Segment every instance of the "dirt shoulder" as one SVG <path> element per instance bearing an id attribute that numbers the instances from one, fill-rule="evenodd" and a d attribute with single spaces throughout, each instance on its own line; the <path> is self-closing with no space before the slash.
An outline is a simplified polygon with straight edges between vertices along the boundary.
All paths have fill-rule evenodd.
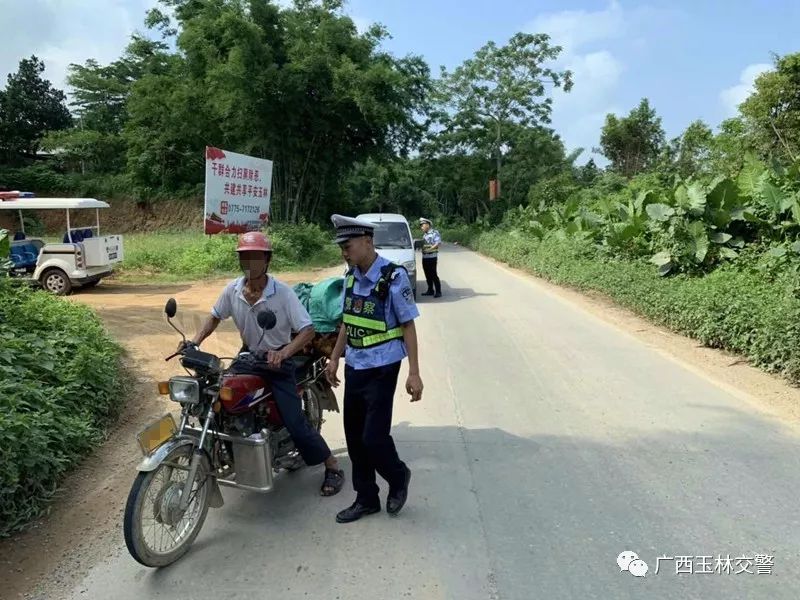
<path id="1" fill-rule="evenodd" d="M 52 504 L 50 513 L 39 520 L 26 532 L 0 542 L 0 599 L 39 598 L 47 592 L 58 598 L 58 590 L 68 589 L 81 580 L 91 566 L 123 543 L 121 523 L 125 502 L 141 456 L 135 441 L 136 433 L 158 414 L 175 410 L 175 405 L 155 393 L 155 382 L 168 378 L 175 373 L 175 364 L 163 360 L 177 345 L 179 337 L 164 321 L 163 306 L 169 297 L 175 297 L 179 306 L 178 325 L 188 333 L 194 334 L 228 280 L 208 281 L 186 284 L 131 284 L 110 280 L 90 291 L 75 294 L 68 300 L 87 304 L 98 312 L 112 336 L 123 345 L 130 384 L 130 393 L 119 419 L 102 445 L 66 478 Z M 223 323 L 219 330 L 204 346 L 210 351 L 223 353 L 237 350 L 238 335 L 229 323 Z M 326 277 L 341 274 L 340 268 L 276 274 L 277 278 L 289 285 L 305 281 L 318 281 Z"/>

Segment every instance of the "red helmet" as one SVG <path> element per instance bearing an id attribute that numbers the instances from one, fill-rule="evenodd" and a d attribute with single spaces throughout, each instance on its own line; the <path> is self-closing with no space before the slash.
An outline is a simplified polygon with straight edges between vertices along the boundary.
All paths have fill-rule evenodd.
<path id="1" fill-rule="evenodd" d="M 262 233 L 258 231 L 252 231 L 240 235 L 236 252 L 253 251 L 272 252 L 272 245 L 270 240 Z"/>

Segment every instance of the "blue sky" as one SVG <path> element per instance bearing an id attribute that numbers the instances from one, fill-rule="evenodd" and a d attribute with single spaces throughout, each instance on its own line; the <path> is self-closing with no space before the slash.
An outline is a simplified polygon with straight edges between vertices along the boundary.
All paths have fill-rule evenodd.
<path id="1" fill-rule="evenodd" d="M 575 71 L 575 86 L 571 94 L 556 96 L 553 125 L 570 148 L 596 146 L 606 112 L 626 113 L 646 95 L 654 105 L 669 136 L 677 135 L 694 119 L 701 118 L 713 126 L 735 113 L 737 104 L 746 97 L 755 75 L 771 66 L 771 53 L 800 52 L 800 0 L 734 1 L 674 0 L 670 1 L 596 0 L 529 1 L 497 0 L 350 0 L 346 9 L 362 29 L 372 22 L 384 23 L 394 37 L 385 44 L 394 54 L 421 53 L 437 74 L 439 64 L 452 69 L 490 39 L 502 43 L 517 31 L 546 32 L 565 48 L 559 65 Z M 143 12 L 157 0 L 0 0 L 0 29 L 5 37 L 0 47 L 0 78 L 15 69 L 19 59 L 34 53 L 45 59 L 52 82 L 62 86 L 67 65 L 93 56 L 104 62 L 117 58 L 133 29 L 142 29 Z"/>

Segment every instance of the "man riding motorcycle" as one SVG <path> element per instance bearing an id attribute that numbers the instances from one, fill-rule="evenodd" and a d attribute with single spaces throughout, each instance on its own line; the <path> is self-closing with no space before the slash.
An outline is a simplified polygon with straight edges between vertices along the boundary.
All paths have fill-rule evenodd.
<path id="1" fill-rule="evenodd" d="M 322 496 L 332 496 L 340 491 L 344 483 L 344 473 L 320 433 L 313 428 L 305 417 L 297 390 L 294 365 L 290 359 L 314 338 L 314 330 L 310 316 L 290 287 L 267 274 L 272 255 L 271 241 L 261 232 L 248 232 L 239 237 L 237 252 L 244 275 L 228 284 L 220 296 L 210 315 L 191 343 L 198 346 L 216 330 L 221 321 L 232 317 L 243 341 L 242 352 L 249 352 L 259 358 L 257 373 L 269 382 L 282 419 L 305 463 L 310 466 L 324 463 L 326 468 L 321 492 Z M 276 325 L 266 332 L 258 324 L 258 313 L 269 309 L 276 315 Z M 237 370 L 237 360 L 230 368 Z M 248 368 L 252 368 L 252 361 L 248 361 Z M 292 332 L 297 334 L 292 341 Z"/>

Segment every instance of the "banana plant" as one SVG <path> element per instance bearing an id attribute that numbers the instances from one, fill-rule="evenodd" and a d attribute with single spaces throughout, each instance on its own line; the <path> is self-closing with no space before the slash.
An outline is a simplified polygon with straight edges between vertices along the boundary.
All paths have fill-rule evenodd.
<path id="1" fill-rule="evenodd" d="M 743 203 L 736 182 L 720 176 L 705 187 L 698 181 L 683 182 L 676 187 L 671 197 L 662 202 L 650 204 L 646 209 L 655 246 L 659 249 L 651 258 L 662 276 L 678 270 L 696 269 L 720 259 L 735 259 L 738 255 L 737 248 L 744 247 L 744 240 L 733 236 L 730 232 L 726 231 L 734 221 L 754 218 L 752 207 Z"/>
<path id="2" fill-rule="evenodd" d="M 638 241 L 640 246 L 647 229 L 648 218 L 646 212 L 647 208 L 658 200 L 652 190 L 641 191 L 635 198 L 629 198 L 626 204 L 617 199 L 598 205 L 603 214 L 604 227 L 602 233 L 602 241 L 605 246 L 619 250 L 629 251 L 635 249 Z"/>

